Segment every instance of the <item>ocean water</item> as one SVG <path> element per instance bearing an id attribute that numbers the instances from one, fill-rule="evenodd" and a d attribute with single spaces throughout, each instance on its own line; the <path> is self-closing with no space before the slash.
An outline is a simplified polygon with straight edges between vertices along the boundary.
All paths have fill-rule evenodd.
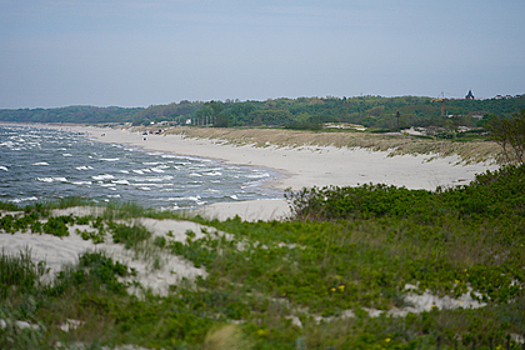
<path id="1" fill-rule="evenodd" d="M 262 187 L 263 183 L 280 175 L 263 169 L 226 165 L 216 161 L 156 152 L 151 152 L 116 144 L 99 143 L 92 141 L 85 135 L 70 131 L 21 126 L 0 126 L 0 201 L 11 202 L 23 205 L 33 202 L 54 200 L 60 198 L 75 196 L 85 197 L 95 202 L 119 201 L 134 202 L 146 207 L 152 207 L 164 210 L 192 209 L 212 203 L 274 198 L 281 197 L 282 194 Z"/>

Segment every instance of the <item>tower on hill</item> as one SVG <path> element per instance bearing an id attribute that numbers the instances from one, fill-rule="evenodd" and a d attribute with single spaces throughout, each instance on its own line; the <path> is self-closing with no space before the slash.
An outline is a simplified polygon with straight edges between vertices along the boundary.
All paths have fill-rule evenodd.
<path id="1" fill-rule="evenodd" d="M 473 100 L 475 99 L 473 94 L 472 93 L 470 89 L 468 93 L 465 97 L 466 100 Z"/>

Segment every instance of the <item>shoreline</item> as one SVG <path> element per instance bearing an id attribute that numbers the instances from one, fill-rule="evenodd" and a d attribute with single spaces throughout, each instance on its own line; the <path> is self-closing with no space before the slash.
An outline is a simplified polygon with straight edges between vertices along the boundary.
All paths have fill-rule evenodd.
<path id="1" fill-rule="evenodd" d="M 498 165 L 485 163 L 461 164 L 459 156 L 439 158 L 429 155 L 398 155 L 389 157 L 389 152 L 373 151 L 361 148 L 339 148 L 332 146 L 316 146 L 280 147 L 269 145 L 265 147 L 256 147 L 248 145 L 234 145 L 218 140 L 191 138 L 178 134 L 144 135 L 124 129 L 103 128 L 94 126 L 7 123 L 3 125 L 18 125 L 67 130 L 84 133 L 97 142 L 122 144 L 146 150 L 217 160 L 226 164 L 267 169 L 283 176 L 264 182 L 263 187 L 282 192 L 287 188 L 299 190 L 305 187 L 344 186 L 354 186 L 372 183 L 380 183 L 413 189 L 435 190 L 438 185 L 445 188 L 460 185 L 465 185 L 475 178 L 475 174 L 498 169 Z M 261 220 L 283 219 L 291 214 L 287 203 L 284 199 L 216 203 L 194 211 L 196 214 L 221 220 L 238 215 L 244 220 L 256 221 Z"/>

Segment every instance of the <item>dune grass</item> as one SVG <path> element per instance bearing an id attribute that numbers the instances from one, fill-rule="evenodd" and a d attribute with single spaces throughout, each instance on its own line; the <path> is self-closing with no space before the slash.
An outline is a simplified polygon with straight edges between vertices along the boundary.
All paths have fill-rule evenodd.
<path id="1" fill-rule="evenodd" d="M 207 233 L 201 238 L 188 231 L 186 242 L 175 241 L 168 235 L 152 243 L 158 251 L 174 254 L 206 269 L 208 277 L 173 285 L 168 296 L 160 296 L 146 290 L 139 296 L 129 294 L 122 278 L 133 271 L 101 253 L 83 255 L 78 265 L 60 272 L 50 286 L 39 283 L 40 266 L 25 253 L 18 257 L 3 254 L 0 258 L 2 285 L 0 316 L 8 325 L 0 330 L 0 347 L 47 349 L 60 344 L 84 343 L 88 348 L 112 347 L 127 344 L 159 349 L 435 349 L 439 338 L 441 349 L 472 348 L 506 347 L 508 337 L 525 334 L 525 214 L 524 166 L 504 168 L 496 172 L 480 175 L 469 185 L 435 192 L 406 190 L 392 187 L 367 186 L 351 189 L 342 188 L 312 189 L 290 195 L 295 215 L 294 220 L 250 223 L 237 218 L 224 221 L 208 220 L 196 216 L 193 220 L 230 233 L 233 239 Z M 435 295 L 476 299 L 486 304 L 483 308 L 440 309 L 436 307 L 401 317 L 387 314 L 408 307 L 406 284 L 415 286 L 413 293 L 431 292 Z M 143 228 L 118 226 L 111 221 L 120 214 L 88 218 L 91 224 L 108 229 L 112 238 L 133 249 L 151 237 Z M 135 206 L 111 204 L 121 212 L 130 207 L 127 217 L 152 213 Z M 77 320 L 78 328 L 65 332 L 60 328 L 70 320 Z M 9 223 L 30 215 L 34 221 L 36 210 L 27 209 Z M 23 321 L 39 327 L 20 330 L 16 321 Z M 0 235 L 8 234 L 6 219 Z M 513 350 L 522 346 L 511 340 Z M 70 216 L 76 223 L 86 219 Z M 383 314 L 372 318 L 371 311 Z M 162 213 L 162 219 L 172 214 Z"/>
<path id="2" fill-rule="evenodd" d="M 412 154 L 434 155 L 437 157 L 458 156 L 461 162 L 467 163 L 476 162 L 492 162 L 501 163 L 504 159 L 501 148 L 494 142 L 485 140 L 457 141 L 428 139 L 415 136 L 374 134 L 356 131 L 321 131 L 317 132 L 274 129 L 195 128 L 191 127 L 182 127 L 169 130 L 167 134 L 177 134 L 192 138 L 203 138 L 213 140 L 217 142 L 235 145 L 251 145 L 257 147 L 266 147 L 271 146 L 296 148 L 306 146 L 326 146 L 369 149 L 373 151 L 382 151 L 389 152 L 391 156 Z"/>

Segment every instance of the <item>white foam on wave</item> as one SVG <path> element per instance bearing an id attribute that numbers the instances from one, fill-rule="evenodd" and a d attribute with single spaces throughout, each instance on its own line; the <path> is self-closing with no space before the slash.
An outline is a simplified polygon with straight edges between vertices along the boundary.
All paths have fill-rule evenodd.
<path id="1" fill-rule="evenodd" d="M 125 180 L 112 180 L 112 183 L 120 185 L 130 185 L 129 181 Z"/>
<path id="2" fill-rule="evenodd" d="M 66 157 L 72 157 L 72 154 L 68 153 L 64 153 L 63 156 Z"/>
<path id="3" fill-rule="evenodd" d="M 151 191 L 151 188 L 147 187 L 143 186 L 145 187 L 139 187 L 140 190 L 149 191 Z"/>
<path id="4" fill-rule="evenodd" d="M 189 176 L 198 177 L 202 177 L 202 175 L 197 173 L 192 173 L 190 174 L 189 175 Z"/>
<path id="5" fill-rule="evenodd" d="M 129 171 L 125 170 L 119 170 L 119 172 L 125 174 L 129 174 Z"/>
<path id="6" fill-rule="evenodd" d="M 0 166 L 0 170 L 9 171 L 9 169 L 8 168 L 4 166 Z"/>
<path id="7" fill-rule="evenodd" d="M 114 179 L 114 176 L 109 174 L 103 174 L 101 175 L 91 176 L 93 179 L 98 181 L 109 180 Z"/>
<path id="8" fill-rule="evenodd" d="M 64 177 L 37 177 L 36 179 L 39 181 L 43 182 L 50 183 L 57 181 L 62 182 L 67 182 L 67 179 Z"/>
<path id="9" fill-rule="evenodd" d="M 100 183 L 98 184 L 102 187 L 107 187 L 109 188 L 117 186 L 115 185 L 117 184 L 109 183 Z"/>
<path id="10" fill-rule="evenodd" d="M 134 172 L 141 175 L 144 175 L 144 173 L 151 173 L 152 171 L 150 169 L 146 168 L 144 169 L 139 169 L 131 170 Z"/>
<path id="11" fill-rule="evenodd" d="M 201 196 L 197 195 L 195 196 L 183 197 L 179 199 L 183 200 L 188 200 L 199 201 L 201 198 Z"/>
<path id="12" fill-rule="evenodd" d="M 245 175 L 246 178 L 258 179 L 263 178 L 270 177 L 270 174 L 268 173 L 258 173 L 260 174 Z"/>
<path id="13" fill-rule="evenodd" d="M 212 171 L 208 173 L 203 174 L 206 176 L 221 176 L 222 174 L 221 172 L 217 171 Z"/>
<path id="14" fill-rule="evenodd" d="M 74 169 L 81 170 L 91 170 L 94 168 L 90 166 L 79 166 Z"/>
<path id="15" fill-rule="evenodd" d="M 14 142 L 10 141 L 6 141 L 1 143 L 0 142 L 0 146 L 5 146 L 9 148 L 11 148 L 15 146 Z"/>
<path id="16" fill-rule="evenodd" d="M 11 202 L 18 203 L 26 201 L 37 201 L 38 199 L 38 198 L 34 196 L 32 197 L 18 198 L 10 200 L 9 201 Z"/>
<path id="17" fill-rule="evenodd" d="M 161 169 L 157 168 L 151 168 L 151 171 L 158 173 L 165 173 L 165 171 Z"/>
<path id="18" fill-rule="evenodd" d="M 36 162 L 30 165 L 34 166 L 49 166 L 49 163 L 45 162 Z"/>
<path id="19" fill-rule="evenodd" d="M 118 161 L 121 159 L 119 158 L 100 158 L 100 160 L 104 161 L 113 162 Z"/>

